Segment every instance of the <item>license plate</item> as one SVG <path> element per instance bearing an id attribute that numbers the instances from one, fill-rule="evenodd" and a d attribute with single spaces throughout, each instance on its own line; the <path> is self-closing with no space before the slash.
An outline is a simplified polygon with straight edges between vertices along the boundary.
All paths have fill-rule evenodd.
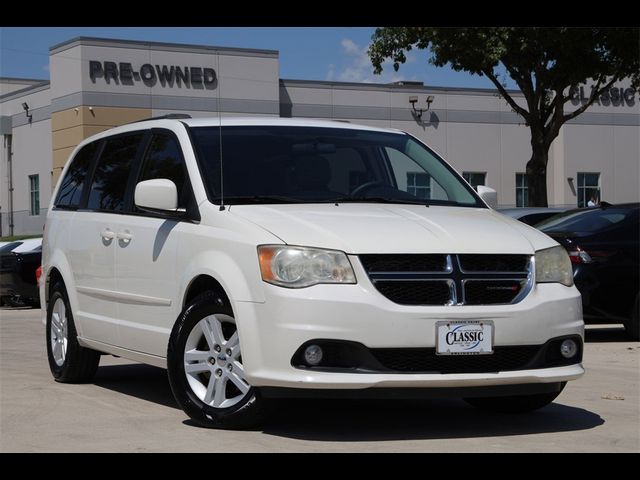
<path id="1" fill-rule="evenodd" d="M 436 355 L 468 355 L 493 354 L 493 340 L 494 326 L 492 321 L 442 321 L 436 323 Z"/>

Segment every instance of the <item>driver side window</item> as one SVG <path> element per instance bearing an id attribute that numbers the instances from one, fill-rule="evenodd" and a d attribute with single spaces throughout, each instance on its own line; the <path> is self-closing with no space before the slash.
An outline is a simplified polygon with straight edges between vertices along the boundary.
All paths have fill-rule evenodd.
<path id="1" fill-rule="evenodd" d="M 424 169 L 408 156 L 398 150 L 386 146 L 385 151 L 390 162 L 398 189 L 408 193 L 420 199 L 449 200 L 448 196 L 443 188 Z"/>

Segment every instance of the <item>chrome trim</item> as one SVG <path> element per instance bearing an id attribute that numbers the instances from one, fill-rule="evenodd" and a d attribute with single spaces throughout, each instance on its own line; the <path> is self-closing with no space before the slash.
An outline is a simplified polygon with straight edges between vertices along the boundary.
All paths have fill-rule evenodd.
<path id="1" fill-rule="evenodd" d="M 448 303 L 444 305 L 447 306 L 453 306 L 458 305 L 458 297 L 457 290 L 454 279 L 448 279 L 448 282 L 450 290 L 450 299 Z"/>
<path id="2" fill-rule="evenodd" d="M 453 267 L 452 256 L 453 255 L 449 254 L 446 257 L 446 264 L 444 272 L 448 273 L 452 273 L 453 271 Z"/>
<path id="3" fill-rule="evenodd" d="M 530 292 L 535 284 L 535 254 L 530 256 L 529 262 L 526 282 L 525 286 L 518 294 L 511 303 L 514 304 L 518 303 L 524 299 Z"/>
<path id="4" fill-rule="evenodd" d="M 436 271 L 416 272 L 412 271 L 377 272 L 364 270 L 375 288 L 376 282 L 395 281 L 413 282 L 418 281 L 445 281 L 449 285 L 450 293 L 450 299 L 444 306 L 466 306 L 466 283 L 472 281 L 518 281 L 523 286 L 510 303 L 496 303 L 476 304 L 472 306 L 505 305 L 512 305 L 521 302 L 531 291 L 535 283 L 535 255 L 529 255 L 527 271 L 517 272 L 487 271 L 467 271 L 462 269 L 460 255 L 468 255 L 466 254 L 447 254 L 446 259 L 446 270 Z M 420 275 L 434 275 L 434 278 L 411 278 Z M 378 275 L 388 275 L 396 278 L 374 278 Z M 441 304 L 423 305 L 426 306 L 437 306 Z M 473 278 L 463 278 L 467 275 L 473 276 Z M 446 274 L 451 274 L 453 278 L 448 278 Z M 389 300 L 393 301 L 385 295 L 378 291 Z M 454 258 L 455 256 L 456 268 L 454 268 Z M 503 276 L 503 278 L 495 278 L 495 276 Z M 484 255 L 482 254 L 469 254 L 470 255 Z"/>

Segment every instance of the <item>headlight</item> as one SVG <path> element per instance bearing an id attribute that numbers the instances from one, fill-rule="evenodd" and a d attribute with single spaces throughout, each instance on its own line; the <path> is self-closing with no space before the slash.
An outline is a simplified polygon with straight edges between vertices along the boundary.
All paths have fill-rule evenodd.
<path id="1" fill-rule="evenodd" d="M 262 279 L 266 282 L 285 287 L 294 288 L 301 288 L 323 283 L 334 283 L 355 284 L 356 280 L 352 267 L 345 253 L 338 251 L 301 247 L 279 246 L 266 246 L 258 246 L 258 253 Z"/>
<path id="2" fill-rule="evenodd" d="M 560 283 L 567 286 L 573 286 L 573 272 L 569 256 L 566 251 L 561 245 L 546 249 L 537 251 L 535 255 L 536 277 L 536 283 Z"/>

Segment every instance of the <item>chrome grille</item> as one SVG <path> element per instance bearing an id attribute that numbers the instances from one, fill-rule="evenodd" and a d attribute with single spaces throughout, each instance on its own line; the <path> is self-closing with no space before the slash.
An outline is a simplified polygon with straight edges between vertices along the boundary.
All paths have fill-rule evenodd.
<path id="1" fill-rule="evenodd" d="M 530 291 L 533 282 L 531 255 L 461 254 L 410 254 L 379 254 L 375 255 L 360 255 L 361 263 L 375 287 L 380 293 L 393 302 L 404 305 L 485 305 L 512 304 L 521 301 Z"/>

